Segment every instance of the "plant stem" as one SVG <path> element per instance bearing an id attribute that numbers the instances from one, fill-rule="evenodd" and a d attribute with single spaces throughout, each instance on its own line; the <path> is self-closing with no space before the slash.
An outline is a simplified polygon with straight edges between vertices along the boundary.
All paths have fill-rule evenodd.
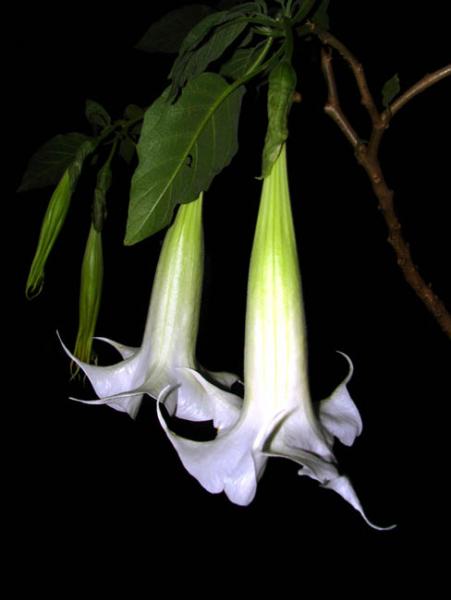
<path id="1" fill-rule="evenodd" d="M 385 112 L 389 112 L 392 117 L 414 97 L 443 79 L 451 75 L 451 64 L 450 64 L 430 74 L 425 75 L 422 79 L 412 86 L 391 104 L 389 108 Z"/>
<path id="2" fill-rule="evenodd" d="M 342 42 L 329 33 L 317 29 L 314 24 L 309 24 L 310 29 L 328 49 L 323 48 L 321 52 L 321 63 L 328 90 L 328 98 L 324 110 L 337 125 L 354 149 L 356 158 L 367 174 L 389 231 L 388 241 L 395 251 L 397 262 L 406 280 L 435 319 L 445 334 L 451 339 L 451 316 L 444 304 L 420 274 L 413 262 L 409 246 L 403 236 L 401 226 L 395 211 L 393 199 L 394 194 L 387 184 L 379 160 L 379 148 L 384 133 L 394 115 L 413 98 L 436 83 L 451 75 L 451 65 L 446 66 L 431 74 L 427 75 L 406 91 L 383 112 L 379 112 L 368 86 L 364 70 L 361 64 Z M 336 50 L 350 66 L 355 78 L 360 93 L 362 105 L 366 108 L 372 124 L 371 136 L 368 143 L 363 143 L 343 111 L 340 102 L 333 68 L 331 48 Z"/>

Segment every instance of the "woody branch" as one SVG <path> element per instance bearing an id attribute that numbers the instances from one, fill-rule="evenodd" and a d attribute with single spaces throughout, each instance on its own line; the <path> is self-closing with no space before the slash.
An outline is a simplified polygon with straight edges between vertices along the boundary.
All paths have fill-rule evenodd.
<path id="1" fill-rule="evenodd" d="M 378 156 L 381 141 L 384 133 L 394 115 L 412 99 L 433 85 L 451 75 L 451 65 L 446 66 L 424 77 L 400 96 L 388 107 L 380 113 L 369 89 L 363 67 L 353 54 L 348 50 L 344 44 L 328 32 L 318 30 L 315 25 L 311 23 L 311 31 L 317 35 L 324 46 L 321 52 L 321 63 L 328 90 L 328 98 L 324 110 L 337 125 L 354 149 L 356 158 L 367 174 L 389 231 L 388 241 L 395 251 L 398 264 L 406 280 L 435 319 L 445 334 L 451 339 L 451 315 L 441 300 L 434 292 L 431 285 L 425 281 L 414 264 L 409 247 L 403 236 L 401 226 L 394 207 L 394 193 L 387 185 Z M 364 143 L 344 113 L 340 103 L 334 71 L 332 50 L 337 51 L 350 66 L 360 93 L 362 104 L 368 112 L 372 126 L 369 142 Z"/>

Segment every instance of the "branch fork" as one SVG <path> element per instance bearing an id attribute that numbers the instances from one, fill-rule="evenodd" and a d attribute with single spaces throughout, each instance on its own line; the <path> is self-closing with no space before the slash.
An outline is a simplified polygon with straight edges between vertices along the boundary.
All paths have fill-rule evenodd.
<path id="1" fill-rule="evenodd" d="M 323 110 L 335 123 L 353 148 L 357 162 L 363 167 L 368 177 L 389 231 L 388 240 L 395 252 L 398 264 L 407 282 L 435 319 L 445 334 L 451 339 L 451 315 L 441 300 L 432 290 L 432 285 L 424 280 L 413 262 L 409 246 L 403 237 L 401 225 L 397 217 L 393 201 L 394 193 L 387 185 L 379 159 L 379 149 L 384 134 L 394 116 L 413 98 L 438 82 L 451 75 L 451 65 L 446 66 L 424 77 L 397 98 L 384 111 L 380 112 L 370 91 L 363 66 L 342 42 L 329 33 L 319 29 L 314 24 L 310 24 L 310 31 L 318 37 L 323 45 L 321 52 L 321 64 L 328 91 L 328 98 Z M 361 97 L 361 102 L 368 114 L 372 125 L 371 135 L 368 143 L 363 142 L 344 112 L 340 103 L 333 66 L 333 51 L 338 52 L 351 68 Z"/>

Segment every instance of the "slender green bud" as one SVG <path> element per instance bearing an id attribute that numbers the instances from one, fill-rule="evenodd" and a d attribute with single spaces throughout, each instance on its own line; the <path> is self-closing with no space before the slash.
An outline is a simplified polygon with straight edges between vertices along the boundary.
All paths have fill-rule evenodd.
<path id="1" fill-rule="evenodd" d="M 82 264 L 81 275 L 79 309 L 79 325 L 74 354 L 76 357 L 85 362 L 90 362 L 92 351 L 92 343 L 98 316 L 101 298 L 103 278 L 103 262 L 102 239 L 101 233 L 97 231 L 93 223 L 91 224 Z"/>
<path id="2" fill-rule="evenodd" d="M 72 194 L 72 189 L 70 171 L 68 168 L 63 175 L 52 195 L 45 215 L 42 224 L 37 249 L 31 266 L 26 285 L 26 293 L 27 297 L 31 298 L 37 295 L 41 292 L 43 285 L 45 264 L 65 221 L 69 206 Z"/>

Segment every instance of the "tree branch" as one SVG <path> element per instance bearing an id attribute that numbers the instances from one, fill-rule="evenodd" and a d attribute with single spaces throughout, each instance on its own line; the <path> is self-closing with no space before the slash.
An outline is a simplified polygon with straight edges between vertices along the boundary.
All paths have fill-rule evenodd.
<path id="1" fill-rule="evenodd" d="M 379 160 L 378 153 L 383 134 L 393 116 L 414 97 L 429 87 L 451 74 L 451 65 L 426 76 L 404 93 L 383 112 L 379 113 L 366 81 L 366 77 L 362 66 L 348 49 L 331 34 L 317 31 L 313 24 L 312 32 L 316 33 L 323 43 L 338 51 L 351 67 L 359 89 L 362 103 L 366 108 L 372 123 L 372 129 L 369 144 L 360 142 L 360 138 L 350 124 L 340 105 L 333 65 L 331 52 L 322 48 L 321 57 L 322 70 L 327 84 L 328 96 L 325 111 L 333 120 L 354 148 L 357 160 L 367 174 L 389 231 L 388 241 L 395 251 L 398 264 L 407 282 L 436 320 L 445 334 L 451 339 L 451 316 L 444 304 L 422 277 L 413 262 L 409 246 L 403 237 L 401 226 L 394 209 L 393 192 L 387 185 Z"/>
<path id="2" fill-rule="evenodd" d="M 337 50 L 340 54 L 350 66 L 356 81 L 361 97 L 361 102 L 366 109 L 371 119 L 373 126 L 379 123 L 381 119 L 378 109 L 370 92 L 362 64 L 357 59 L 345 45 L 328 32 L 319 30 L 313 23 L 309 26 L 313 33 L 316 33 L 323 44 Z"/>
<path id="3" fill-rule="evenodd" d="M 323 48 L 321 50 L 321 62 L 324 75 L 327 83 L 328 91 L 328 101 L 325 106 L 324 110 L 336 123 L 353 147 L 357 146 L 359 142 L 359 138 L 355 131 L 341 109 L 336 86 L 335 78 L 332 66 L 332 54 Z"/>
<path id="4" fill-rule="evenodd" d="M 451 75 L 451 64 L 425 76 L 395 100 L 385 112 L 390 114 L 390 119 L 404 106 L 413 98 L 438 82 Z"/>

